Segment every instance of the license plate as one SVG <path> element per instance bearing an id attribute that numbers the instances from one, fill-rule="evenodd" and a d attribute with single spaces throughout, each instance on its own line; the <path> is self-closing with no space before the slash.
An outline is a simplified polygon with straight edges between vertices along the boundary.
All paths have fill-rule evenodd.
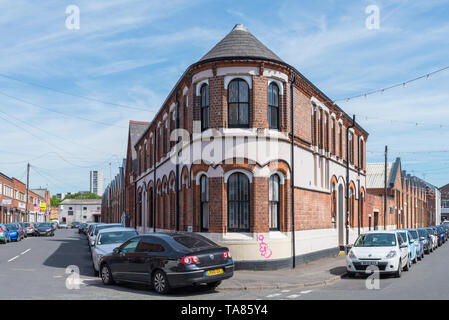
<path id="1" fill-rule="evenodd" d="M 206 276 L 211 276 L 221 274 L 224 272 L 223 269 L 219 268 L 221 269 L 217 269 L 206 271 Z"/>
<path id="2" fill-rule="evenodd" d="M 378 261 L 362 261 L 361 264 L 364 265 L 378 265 Z"/>

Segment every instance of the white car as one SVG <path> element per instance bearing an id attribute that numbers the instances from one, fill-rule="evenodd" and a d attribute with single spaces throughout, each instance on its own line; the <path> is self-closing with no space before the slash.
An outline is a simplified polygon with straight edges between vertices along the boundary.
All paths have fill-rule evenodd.
<path id="1" fill-rule="evenodd" d="M 99 272 L 100 261 L 103 256 L 108 255 L 112 253 L 114 248 L 118 247 L 130 238 L 138 234 L 134 228 L 114 227 L 100 230 L 97 235 L 93 245 L 91 247 L 91 252 L 94 272 L 95 276 L 98 276 Z"/>
<path id="2" fill-rule="evenodd" d="M 347 272 L 349 276 L 353 276 L 358 273 L 367 273 L 368 266 L 376 266 L 380 273 L 388 273 L 393 274 L 400 278 L 402 270 L 408 271 L 411 265 L 411 260 L 409 259 L 408 244 L 402 238 L 398 232 L 394 231 L 372 231 L 360 235 L 350 249 L 346 257 L 347 267 Z"/>
<path id="3" fill-rule="evenodd" d="M 433 251 L 438 248 L 438 239 L 436 235 L 435 234 L 434 230 L 430 228 L 427 228 L 427 229 L 430 234 L 432 241 L 432 250 L 430 251 Z"/>
<path id="4" fill-rule="evenodd" d="M 59 229 L 68 229 L 68 226 L 66 222 L 61 222 L 58 226 Z"/>

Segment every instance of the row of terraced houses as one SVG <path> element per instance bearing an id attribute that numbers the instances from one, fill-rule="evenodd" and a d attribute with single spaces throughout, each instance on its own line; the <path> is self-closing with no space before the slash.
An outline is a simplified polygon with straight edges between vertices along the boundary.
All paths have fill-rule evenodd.
<path id="1" fill-rule="evenodd" d="M 189 66 L 180 78 L 151 122 L 129 121 L 127 156 L 118 174 L 104 191 L 102 209 L 102 220 L 106 222 L 123 222 L 145 233 L 177 230 L 199 233 L 230 249 L 238 269 L 267 269 L 287 267 L 337 253 L 345 244 L 354 241 L 360 231 L 375 229 L 424 226 L 438 222 L 438 189 L 420 179 L 406 173 L 399 159 L 389 164 L 366 164 L 366 149 L 368 134 L 359 124 L 298 71 L 270 50 L 241 25 L 236 25 L 230 33 L 198 61 Z"/>
<path id="2" fill-rule="evenodd" d="M 0 224 L 3 224 L 17 222 L 43 222 L 49 220 L 50 204 L 50 192 L 46 189 L 32 189 L 28 191 L 28 207 L 27 204 L 27 188 L 25 183 L 13 177 L 10 177 L 0 172 Z"/>

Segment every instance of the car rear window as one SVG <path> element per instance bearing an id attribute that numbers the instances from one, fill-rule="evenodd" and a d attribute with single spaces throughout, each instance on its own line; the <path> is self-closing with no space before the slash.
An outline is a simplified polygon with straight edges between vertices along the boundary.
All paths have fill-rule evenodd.
<path id="1" fill-rule="evenodd" d="M 206 238 L 195 237 L 185 236 L 174 236 L 173 239 L 178 243 L 190 249 L 205 248 L 214 247 L 218 246 L 213 242 L 211 241 Z"/>

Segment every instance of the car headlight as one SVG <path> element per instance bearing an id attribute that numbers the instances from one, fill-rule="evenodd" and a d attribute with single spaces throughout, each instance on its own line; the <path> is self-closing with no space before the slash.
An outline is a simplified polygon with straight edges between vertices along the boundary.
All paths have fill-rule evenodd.
<path id="1" fill-rule="evenodd" d="M 397 254 L 395 250 L 391 250 L 386 256 L 387 259 L 390 259 L 396 256 L 396 254 Z"/>
<path id="2" fill-rule="evenodd" d="M 353 250 L 350 250 L 348 254 L 349 257 L 354 260 L 354 259 L 358 259 L 357 258 L 354 253 Z"/>

